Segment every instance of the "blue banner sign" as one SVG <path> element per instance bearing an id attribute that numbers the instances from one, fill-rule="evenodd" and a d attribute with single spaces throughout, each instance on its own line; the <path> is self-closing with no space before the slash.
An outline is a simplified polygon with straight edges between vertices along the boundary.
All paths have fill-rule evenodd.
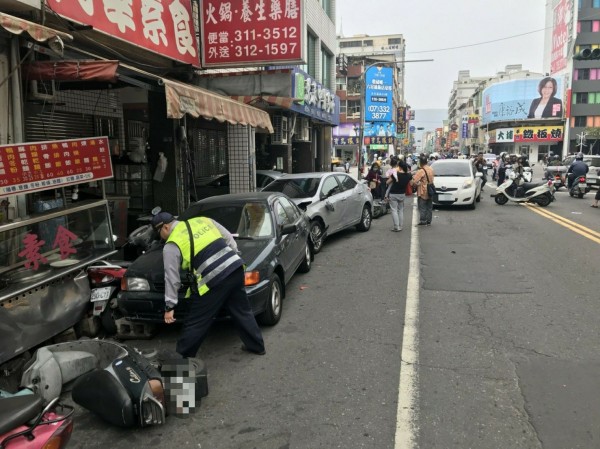
<path id="1" fill-rule="evenodd" d="M 393 118 L 392 109 L 393 111 L 393 69 L 386 67 L 369 67 L 366 72 L 366 79 L 365 102 L 366 106 L 365 117 L 365 122 L 392 122 Z"/>

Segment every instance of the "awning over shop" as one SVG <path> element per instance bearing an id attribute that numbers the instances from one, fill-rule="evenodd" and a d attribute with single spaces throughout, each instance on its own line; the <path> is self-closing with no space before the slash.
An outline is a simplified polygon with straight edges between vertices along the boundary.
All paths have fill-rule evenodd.
<path id="1" fill-rule="evenodd" d="M 268 112 L 264 111 L 209 91 L 199 87 L 162 78 L 165 88 L 167 107 L 167 117 L 179 119 L 183 117 L 186 113 L 194 117 L 203 117 L 207 119 L 215 119 L 221 122 L 227 121 L 232 124 L 248 125 L 268 130 L 272 134 L 274 131 Z"/>
<path id="2" fill-rule="evenodd" d="M 72 41 L 73 37 L 69 34 L 38 24 L 0 12 L 0 26 L 12 33 L 19 35 L 26 31 L 35 41 L 44 42 L 51 38 L 58 37 L 64 40 Z"/>
<path id="3" fill-rule="evenodd" d="M 108 60 L 76 60 L 60 61 L 36 61 L 23 65 L 23 76 L 32 80 L 81 81 L 92 81 L 109 82 L 113 83 L 117 81 L 117 69 L 120 61 Z"/>
<path id="4" fill-rule="evenodd" d="M 261 101 L 269 104 L 274 106 L 278 106 L 283 108 L 290 109 L 292 105 L 296 99 L 288 97 L 274 96 L 267 96 L 251 95 L 249 96 L 231 96 L 230 98 L 239 102 L 251 105 L 260 103 Z M 302 101 L 298 99 L 297 101 Z"/>

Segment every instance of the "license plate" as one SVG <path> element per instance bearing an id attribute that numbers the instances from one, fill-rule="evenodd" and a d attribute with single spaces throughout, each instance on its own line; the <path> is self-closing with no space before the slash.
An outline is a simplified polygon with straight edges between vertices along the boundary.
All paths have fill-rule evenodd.
<path id="1" fill-rule="evenodd" d="M 109 299 L 112 291 L 112 287 L 105 287 L 101 288 L 98 288 L 92 289 L 91 293 L 91 297 L 90 301 L 92 302 L 101 301 L 105 301 Z"/>
<path id="2" fill-rule="evenodd" d="M 453 201 L 454 199 L 452 194 L 446 193 L 439 193 L 438 196 L 438 201 Z"/>

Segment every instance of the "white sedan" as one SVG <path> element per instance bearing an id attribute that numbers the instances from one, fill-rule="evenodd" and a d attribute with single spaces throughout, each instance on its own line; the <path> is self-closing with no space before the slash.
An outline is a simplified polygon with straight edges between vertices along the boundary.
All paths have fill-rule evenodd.
<path id="1" fill-rule="evenodd" d="M 443 205 L 463 205 L 475 210 L 476 204 L 481 199 L 482 181 L 482 173 L 477 172 L 470 160 L 447 159 L 433 162 L 431 166 L 435 174 L 434 183 L 436 190 L 436 194 L 432 201 L 436 204 Z"/>

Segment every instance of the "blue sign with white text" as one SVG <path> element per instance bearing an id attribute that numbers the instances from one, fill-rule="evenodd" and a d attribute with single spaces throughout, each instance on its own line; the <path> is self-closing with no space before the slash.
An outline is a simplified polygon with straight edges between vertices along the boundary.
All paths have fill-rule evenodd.
<path id="1" fill-rule="evenodd" d="M 389 122 L 393 121 L 392 111 L 393 109 L 393 69 L 386 67 L 370 67 L 366 73 L 366 79 L 365 102 L 366 109 L 365 114 L 365 122 L 372 122 L 376 121 Z"/>

